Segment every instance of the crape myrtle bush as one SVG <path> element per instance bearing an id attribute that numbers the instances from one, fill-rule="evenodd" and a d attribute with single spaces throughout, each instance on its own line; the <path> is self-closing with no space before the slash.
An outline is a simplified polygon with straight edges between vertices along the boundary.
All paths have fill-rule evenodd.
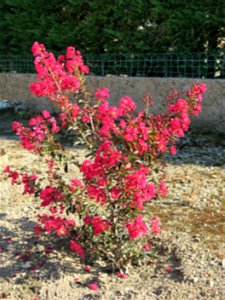
<path id="1" fill-rule="evenodd" d="M 190 122 L 190 115 L 197 116 L 201 109 L 202 93 L 206 92 L 206 86 L 202 84 L 195 84 L 182 98 L 176 90 L 168 98 L 165 112 L 157 115 L 150 114 L 151 97 L 147 96 L 144 100 L 146 105 L 144 112 L 134 113 L 136 106 L 132 99 L 128 96 L 121 97 L 118 107 L 110 106 L 107 100 L 110 91 L 105 87 L 98 89 L 92 96 L 86 89 L 85 76 L 89 71 L 88 67 L 83 63 L 81 53 L 73 47 L 68 47 L 65 55 L 60 55 L 57 60 L 53 54 L 47 52 L 44 45 L 34 42 L 32 49 L 35 60 L 34 64 L 37 72 L 37 81 L 30 86 L 31 92 L 38 97 L 46 96 L 48 100 L 53 102 L 59 112 L 57 118 L 53 117 L 48 111 L 44 111 L 39 115 L 30 119 L 28 128 L 17 122 L 13 122 L 12 127 L 19 137 L 24 148 L 38 155 L 45 164 L 47 169 L 46 174 L 41 177 L 34 174 L 21 173 L 7 166 L 4 171 L 11 180 L 12 184 L 21 184 L 25 187 L 23 193 L 33 195 L 40 200 L 40 206 L 48 209 L 48 213 L 38 214 L 39 225 L 35 226 L 36 235 L 40 236 L 43 232 L 68 238 L 68 244 L 71 250 L 85 262 L 90 262 L 100 258 L 110 265 L 115 268 L 126 268 L 129 264 L 143 261 L 149 255 L 155 235 L 160 234 L 159 218 L 151 213 L 151 202 L 162 197 L 166 197 L 167 191 L 162 159 L 165 153 L 176 154 L 175 140 L 183 136 L 188 130 Z M 62 174 L 69 171 L 70 156 L 63 147 L 60 141 L 60 134 L 66 131 L 75 132 L 76 136 L 74 143 L 83 145 L 89 149 L 90 158 L 80 163 L 73 161 L 79 168 L 83 179 L 74 178 L 72 173 L 70 181 Z"/>

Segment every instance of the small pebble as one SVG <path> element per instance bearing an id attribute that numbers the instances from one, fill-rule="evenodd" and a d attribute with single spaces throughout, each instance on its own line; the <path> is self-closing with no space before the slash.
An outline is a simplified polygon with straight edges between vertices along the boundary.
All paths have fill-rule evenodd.
<path id="1" fill-rule="evenodd" d="M 222 261 L 222 265 L 225 269 L 225 259 L 223 259 Z"/>

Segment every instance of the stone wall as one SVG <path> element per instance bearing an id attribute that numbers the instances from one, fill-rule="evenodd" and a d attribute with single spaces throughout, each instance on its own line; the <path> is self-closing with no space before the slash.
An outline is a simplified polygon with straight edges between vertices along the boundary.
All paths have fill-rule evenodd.
<path id="1" fill-rule="evenodd" d="M 175 78 L 156 78 L 118 77 L 114 76 L 104 77 L 88 76 L 87 81 L 90 91 L 94 92 L 97 88 L 105 86 L 110 89 L 110 104 L 117 104 L 120 98 L 125 95 L 131 96 L 137 104 L 139 110 L 143 109 L 141 100 L 147 93 L 151 93 L 155 102 L 154 112 L 159 111 L 160 106 L 171 91 L 175 88 L 181 91 L 189 89 L 196 80 L 195 79 Z M 225 80 L 214 80 L 206 79 L 204 80 L 198 80 L 207 84 L 208 91 L 205 95 L 204 100 L 202 105 L 203 111 L 198 117 L 193 119 L 192 128 L 204 132 L 205 131 L 213 131 L 225 133 Z M 31 74 L 20 74 L 0 73 L 0 100 L 7 99 L 11 102 L 22 102 L 27 104 L 33 110 L 39 111 L 43 109 L 53 110 L 51 103 L 43 99 L 31 95 L 29 89 L 29 84 L 35 81 L 35 75 Z"/>

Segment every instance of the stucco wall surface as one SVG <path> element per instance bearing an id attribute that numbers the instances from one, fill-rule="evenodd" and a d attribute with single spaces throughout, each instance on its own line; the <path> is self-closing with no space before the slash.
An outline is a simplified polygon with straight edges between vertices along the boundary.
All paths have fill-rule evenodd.
<path id="1" fill-rule="evenodd" d="M 93 92 L 97 89 L 104 86 L 108 88 L 110 92 L 110 104 L 114 105 L 118 103 L 121 97 L 127 95 L 131 96 L 136 103 L 139 111 L 143 106 L 141 99 L 147 94 L 151 92 L 155 105 L 152 111 L 156 112 L 160 111 L 160 107 L 168 95 L 174 88 L 180 91 L 184 91 L 190 88 L 197 80 L 193 79 L 177 78 L 148 78 L 106 76 L 108 77 L 87 76 L 87 83 L 90 91 Z M 214 80 L 206 79 L 197 81 L 203 82 L 207 85 L 208 91 L 205 93 L 202 105 L 203 110 L 198 117 L 193 119 L 192 128 L 203 132 L 206 131 L 213 131 L 225 133 L 225 80 L 215 79 Z M 29 86 L 31 82 L 35 81 L 36 75 L 32 74 L 20 74 L 0 73 L 0 100 L 7 99 L 11 102 L 20 102 L 28 104 L 31 109 L 39 111 L 45 109 L 52 111 L 52 106 L 50 102 L 42 98 L 38 98 L 30 94 Z"/>

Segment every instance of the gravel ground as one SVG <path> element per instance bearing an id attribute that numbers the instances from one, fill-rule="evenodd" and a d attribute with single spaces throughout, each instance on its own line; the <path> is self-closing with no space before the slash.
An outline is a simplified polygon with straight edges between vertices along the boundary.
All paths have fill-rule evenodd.
<path id="1" fill-rule="evenodd" d="M 179 143 L 179 150 L 176 156 L 168 159 L 168 176 L 167 180 L 170 187 L 168 197 L 161 202 L 152 205 L 152 211 L 158 213 L 161 220 L 162 233 L 158 238 L 158 251 L 152 258 L 148 265 L 131 269 L 126 279 L 119 279 L 115 275 L 106 272 L 98 265 L 91 266 L 90 272 L 86 272 L 78 260 L 68 252 L 67 244 L 61 240 L 43 237 L 39 239 L 34 236 L 33 232 L 39 205 L 28 197 L 21 197 L 21 187 L 12 187 L 2 174 L 3 168 L 8 164 L 18 169 L 27 167 L 33 171 L 41 172 L 37 157 L 23 150 L 7 129 L 6 123 L 0 121 L 0 130 L 4 128 L 0 141 L 0 288 L 0 299 L 47 300 L 55 300 L 64 299 L 68 300 L 99 299 L 105 300 L 128 299 L 142 300 L 161 299 L 225 299 L 225 168 L 225 140 L 223 135 L 190 135 Z M 96 292 L 88 289 L 87 284 L 93 281 L 97 276 L 100 289 Z M 76 155 L 83 156 L 81 151 Z"/>

